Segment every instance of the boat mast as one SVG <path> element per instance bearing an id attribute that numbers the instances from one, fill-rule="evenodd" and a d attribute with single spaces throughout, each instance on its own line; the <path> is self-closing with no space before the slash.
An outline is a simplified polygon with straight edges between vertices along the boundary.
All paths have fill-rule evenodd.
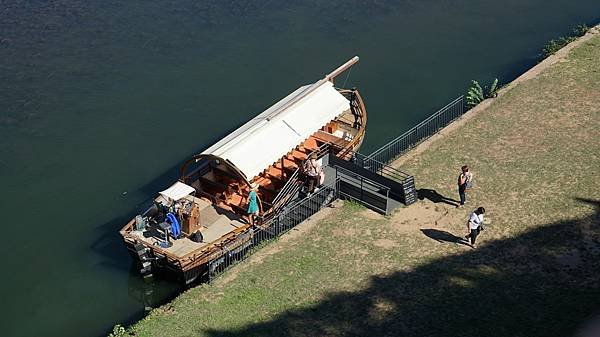
<path id="1" fill-rule="evenodd" d="M 336 69 L 332 72 L 328 74 L 322 79 L 316 82 L 306 90 L 299 95 L 283 105 L 276 110 L 270 114 L 264 117 L 267 121 L 272 119 L 281 113 L 281 112 L 297 102 L 318 88 L 326 82 L 334 83 L 335 77 L 339 75 L 356 63 L 360 57 L 356 56 L 351 59 Z"/>
<path id="2" fill-rule="evenodd" d="M 359 61 L 359 57 L 358 56 L 354 56 L 354 57 L 336 69 L 332 72 L 325 76 L 324 80 L 330 81 L 330 82 L 334 83 L 335 78 L 349 68 Z"/>

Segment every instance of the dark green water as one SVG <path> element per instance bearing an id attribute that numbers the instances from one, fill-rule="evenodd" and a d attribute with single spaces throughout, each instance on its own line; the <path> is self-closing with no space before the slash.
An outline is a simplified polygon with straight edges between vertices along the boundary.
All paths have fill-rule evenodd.
<path id="1" fill-rule="evenodd" d="M 368 153 L 463 92 L 470 79 L 509 81 L 537 62 L 541 46 L 548 40 L 568 32 L 576 23 L 593 23 L 600 15 L 599 0 L 411 1 L 126 1 L 7 1 L 0 2 L 0 208 L 3 227 L 0 248 L 4 263 L 0 285 L 1 306 L 0 321 L 3 336 L 95 336 L 105 334 L 115 323 L 132 321 L 143 316 L 145 302 L 157 305 L 179 291 L 177 285 L 162 281 L 148 288 L 140 280 L 125 249 L 121 245 L 117 231 L 143 201 L 175 180 L 179 164 L 302 84 L 315 81 L 355 54 L 362 58 L 349 77 L 348 86 L 359 86 L 365 99 L 369 116 L 368 129 L 363 151 Z"/>

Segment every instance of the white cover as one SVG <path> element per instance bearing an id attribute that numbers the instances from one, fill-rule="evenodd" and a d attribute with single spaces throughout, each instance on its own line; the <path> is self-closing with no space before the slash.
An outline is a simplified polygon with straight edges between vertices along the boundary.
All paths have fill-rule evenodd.
<path id="1" fill-rule="evenodd" d="M 239 169 L 250 180 L 304 141 L 312 134 L 346 110 L 350 108 L 350 102 L 334 88 L 332 82 L 322 80 L 313 84 L 301 87 L 203 152 L 202 154 L 213 155 L 229 161 Z"/>
<path id="2" fill-rule="evenodd" d="M 171 186 L 167 189 L 159 193 L 167 200 L 176 201 L 196 191 L 194 188 L 178 181 Z"/>

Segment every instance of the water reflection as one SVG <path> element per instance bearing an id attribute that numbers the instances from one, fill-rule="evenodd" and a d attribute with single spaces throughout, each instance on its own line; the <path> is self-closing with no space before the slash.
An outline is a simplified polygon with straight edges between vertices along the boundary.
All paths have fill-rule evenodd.
<path id="1" fill-rule="evenodd" d="M 140 266 L 136 263 L 132 263 L 129 273 L 128 286 L 128 292 L 129 298 L 139 304 L 140 310 L 142 310 L 146 313 L 153 309 L 158 307 L 165 303 L 165 299 L 170 299 L 176 296 L 177 294 L 186 288 L 179 283 L 174 281 L 167 281 L 161 278 L 155 276 L 141 277 L 139 270 Z"/>

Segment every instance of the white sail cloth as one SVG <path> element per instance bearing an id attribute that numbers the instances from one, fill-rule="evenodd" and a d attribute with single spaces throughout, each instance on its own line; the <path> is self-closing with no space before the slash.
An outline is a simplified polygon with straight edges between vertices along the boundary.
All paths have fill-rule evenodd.
<path id="1" fill-rule="evenodd" d="M 312 134 L 346 110 L 350 108 L 350 102 L 334 88 L 332 83 L 324 79 L 311 85 L 301 87 L 203 152 L 202 154 L 215 156 L 227 160 L 234 165 L 250 180 L 308 138 Z"/>

